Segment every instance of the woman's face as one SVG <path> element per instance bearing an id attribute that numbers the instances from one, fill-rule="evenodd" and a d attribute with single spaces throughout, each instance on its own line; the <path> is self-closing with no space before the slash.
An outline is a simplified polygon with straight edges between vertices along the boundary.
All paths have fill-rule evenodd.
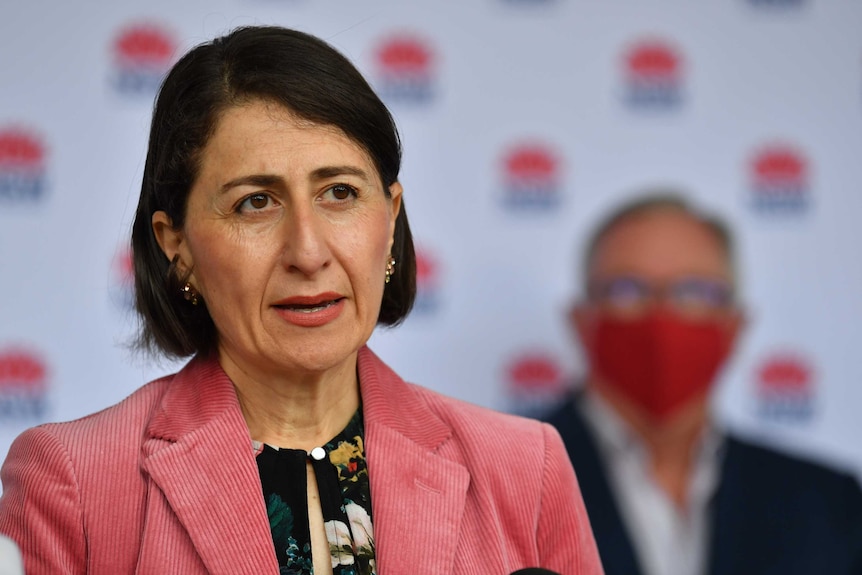
<path id="1" fill-rule="evenodd" d="M 190 282 L 200 292 L 218 331 L 220 358 L 250 374 L 316 372 L 348 366 L 376 326 L 384 287 L 386 263 L 392 246 L 395 219 L 400 208 L 401 186 L 392 184 L 388 198 L 373 162 L 365 151 L 336 127 L 308 123 L 278 104 L 257 101 L 226 110 L 202 153 L 199 175 L 189 194 L 184 228 L 174 231 L 164 211 L 153 215 L 154 232 L 169 259 L 178 254 L 180 271 L 191 270 Z"/>

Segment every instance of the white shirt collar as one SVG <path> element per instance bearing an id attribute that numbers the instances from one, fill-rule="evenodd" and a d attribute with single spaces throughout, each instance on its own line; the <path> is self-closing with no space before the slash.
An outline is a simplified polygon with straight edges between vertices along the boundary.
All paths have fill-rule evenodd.
<path id="1" fill-rule="evenodd" d="M 600 395 L 587 389 L 578 406 L 589 428 L 593 430 L 611 488 L 645 575 L 701 575 L 705 573 L 708 554 L 710 501 L 718 485 L 723 448 L 723 434 L 715 422 L 710 422 L 695 447 L 696 453 L 688 492 L 686 510 L 680 510 L 653 479 L 644 443 L 628 425 Z"/>

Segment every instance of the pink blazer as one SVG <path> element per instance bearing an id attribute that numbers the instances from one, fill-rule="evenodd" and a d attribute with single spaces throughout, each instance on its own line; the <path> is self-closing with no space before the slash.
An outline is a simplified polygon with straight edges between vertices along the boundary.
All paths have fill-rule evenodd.
<path id="1" fill-rule="evenodd" d="M 251 440 L 231 382 L 215 360 L 195 358 L 177 374 L 151 382 L 115 406 L 74 422 L 44 425 L 24 432 L 14 443 L 2 468 L 3 494 L 0 500 L 0 532 L 18 541 L 28 574 L 278 574 L 278 570 Z M 378 567 L 380 575 L 417 574 L 507 574 L 522 567 L 541 566 L 563 574 L 598 575 L 602 570 L 574 472 L 558 434 L 548 425 L 479 408 L 404 382 L 365 347 L 358 356 Z"/>

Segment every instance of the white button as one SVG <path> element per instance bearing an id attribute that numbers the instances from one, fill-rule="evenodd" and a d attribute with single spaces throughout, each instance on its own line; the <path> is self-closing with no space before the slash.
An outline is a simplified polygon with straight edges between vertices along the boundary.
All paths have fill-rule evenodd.
<path id="1" fill-rule="evenodd" d="M 316 447 L 311 450 L 310 454 L 312 458 L 319 461 L 324 459 L 326 456 L 325 450 L 321 447 Z"/>

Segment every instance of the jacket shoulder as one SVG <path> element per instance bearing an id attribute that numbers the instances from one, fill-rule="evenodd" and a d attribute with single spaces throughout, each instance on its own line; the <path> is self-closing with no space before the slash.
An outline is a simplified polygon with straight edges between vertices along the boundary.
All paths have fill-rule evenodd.
<path id="1" fill-rule="evenodd" d="M 414 384 L 407 383 L 420 400 L 438 417 L 450 425 L 455 435 L 462 437 L 491 438 L 498 440 L 506 438 L 518 438 L 517 443 L 529 443 L 542 440 L 545 424 L 537 420 L 502 412 L 451 397 Z"/>
<path id="2" fill-rule="evenodd" d="M 45 572 L 83 572 L 85 568 L 88 540 L 101 538 L 106 531 L 113 541 L 134 541 L 143 517 L 142 499 L 147 488 L 139 464 L 143 433 L 148 420 L 172 380 L 168 377 L 147 384 L 119 403 L 101 411 L 73 421 L 43 424 L 25 431 L 13 441 L 0 473 L 3 483 L 3 494 L 0 498 L 0 532 L 19 542 L 27 565 L 34 563 L 44 566 Z M 128 555 L 119 553 L 116 560 Z"/>
<path id="3" fill-rule="evenodd" d="M 175 374 L 154 380 L 142 386 L 120 402 L 99 411 L 71 421 L 43 424 L 24 432 L 25 434 L 37 430 L 54 436 L 62 442 L 72 445 L 79 444 L 94 446 L 103 441 L 107 441 L 114 448 L 124 444 L 119 438 L 128 436 L 129 434 L 140 435 L 152 414 L 159 404 L 175 375 Z M 139 446 L 140 441 L 134 443 Z"/>
<path id="4" fill-rule="evenodd" d="M 493 440 L 498 445 L 509 437 L 519 437 L 522 442 L 507 442 L 514 444 L 524 442 L 534 445 L 533 441 L 541 439 L 545 425 L 537 421 L 500 412 L 447 396 L 422 386 L 405 381 L 367 348 L 362 348 L 359 357 L 359 370 L 363 407 L 367 420 L 373 420 L 374 424 L 388 427 L 415 441 L 426 448 L 434 450 L 447 438 L 466 443 L 475 442 L 483 444 Z"/>

